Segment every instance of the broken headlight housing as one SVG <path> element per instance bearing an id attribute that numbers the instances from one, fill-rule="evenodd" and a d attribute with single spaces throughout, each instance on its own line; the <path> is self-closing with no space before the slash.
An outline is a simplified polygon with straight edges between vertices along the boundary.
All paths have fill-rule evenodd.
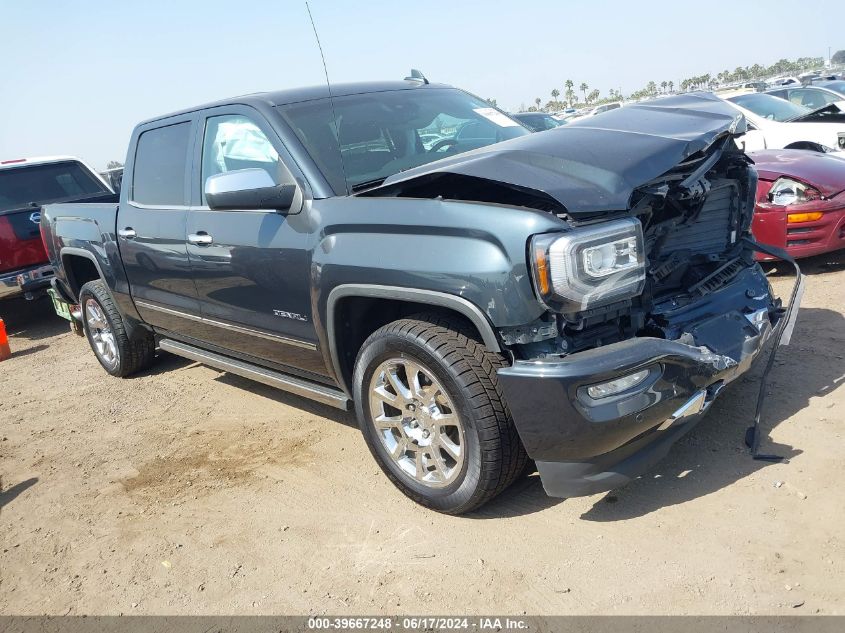
<path id="1" fill-rule="evenodd" d="M 579 312 L 636 296 L 642 292 L 645 280 L 644 242 L 641 223 L 635 219 L 630 218 L 611 221 L 562 233 L 538 235 L 532 239 L 530 248 L 535 288 L 543 303 L 552 310 L 567 313 Z"/>
<path id="2" fill-rule="evenodd" d="M 822 197 L 820 193 L 812 187 L 796 180 L 786 177 L 780 177 L 772 186 L 768 194 L 769 203 L 779 206 L 784 206 L 816 200 Z"/>

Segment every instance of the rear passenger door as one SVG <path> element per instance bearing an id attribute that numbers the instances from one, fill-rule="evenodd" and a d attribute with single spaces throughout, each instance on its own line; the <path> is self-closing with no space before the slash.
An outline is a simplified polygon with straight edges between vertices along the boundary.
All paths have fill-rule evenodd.
<path id="1" fill-rule="evenodd" d="M 304 180 L 273 129 L 259 112 L 245 106 L 227 106 L 206 111 L 199 122 L 193 181 L 195 205 L 188 214 L 188 252 L 204 320 L 204 340 L 228 352 L 247 356 L 254 360 L 324 376 L 327 370 L 316 345 L 317 341 L 310 306 L 310 258 L 306 249 L 309 227 L 305 212 L 286 214 L 265 210 L 244 209 L 225 211 L 208 209 L 204 194 L 205 180 L 216 174 L 244 169 L 265 169 L 277 184 L 304 184 Z"/>
<path id="2" fill-rule="evenodd" d="M 189 200 L 189 168 L 195 130 L 195 116 L 185 115 L 148 124 L 136 130 L 132 145 L 135 149 L 134 156 L 128 157 L 126 172 L 131 174 L 131 186 L 123 188 L 117 220 L 117 241 L 132 296 L 142 318 L 151 325 L 190 336 L 200 311 L 186 248 L 186 223 Z"/>

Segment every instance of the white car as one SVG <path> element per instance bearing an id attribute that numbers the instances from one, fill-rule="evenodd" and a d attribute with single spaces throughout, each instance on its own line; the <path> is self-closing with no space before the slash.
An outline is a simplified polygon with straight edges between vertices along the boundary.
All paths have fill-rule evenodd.
<path id="1" fill-rule="evenodd" d="M 754 93 L 731 97 L 725 100 L 742 113 L 748 121 L 748 130 L 740 140 L 744 145 L 746 151 L 766 149 L 808 149 L 818 151 L 831 151 L 840 152 L 845 158 L 845 113 L 829 116 L 815 115 L 814 111 L 786 100 L 766 94 Z M 827 122 L 826 118 L 836 120 Z"/>
<path id="2" fill-rule="evenodd" d="M 841 111 L 845 112 L 845 95 L 821 86 L 810 86 L 792 87 L 789 86 L 767 91 L 766 93 L 779 98 L 785 99 L 795 104 L 800 105 L 815 110 L 826 106 L 832 104 L 836 105 Z"/>

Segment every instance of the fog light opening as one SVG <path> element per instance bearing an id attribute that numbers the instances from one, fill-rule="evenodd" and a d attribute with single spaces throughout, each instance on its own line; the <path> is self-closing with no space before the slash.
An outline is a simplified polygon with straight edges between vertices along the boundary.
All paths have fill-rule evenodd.
<path id="1" fill-rule="evenodd" d="M 647 378 L 650 372 L 647 368 L 640 371 L 609 381 L 588 387 L 587 392 L 590 397 L 597 400 L 618 394 L 634 387 L 640 384 Z"/>

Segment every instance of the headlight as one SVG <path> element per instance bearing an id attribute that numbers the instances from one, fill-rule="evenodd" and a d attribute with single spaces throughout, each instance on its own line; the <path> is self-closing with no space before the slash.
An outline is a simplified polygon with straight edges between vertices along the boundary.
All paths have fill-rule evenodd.
<path id="1" fill-rule="evenodd" d="M 845 132 L 839 132 L 838 135 L 838 146 L 840 150 L 845 150 Z"/>
<path id="2" fill-rule="evenodd" d="M 577 229 L 563 234 L 550 234 L 535 236 L 530 244 L 535 285 L 538 295 L 549 308 L 567 313 L 576 312 L 635 296 L 642 292 L 645 279 L 645 264 L 642 227 L 637 219 L 623 219 Z"/>
<path id="3" fill-rule="evenodd" d="M 768 194 L 769 202 L 775 205 L 782 206 L 787 206 L 793 204 L 806 202 L 819 199 L 821 196 L 819 192 L 810 186 L 787 177 L 781 177 L 772 186 Z"/>

